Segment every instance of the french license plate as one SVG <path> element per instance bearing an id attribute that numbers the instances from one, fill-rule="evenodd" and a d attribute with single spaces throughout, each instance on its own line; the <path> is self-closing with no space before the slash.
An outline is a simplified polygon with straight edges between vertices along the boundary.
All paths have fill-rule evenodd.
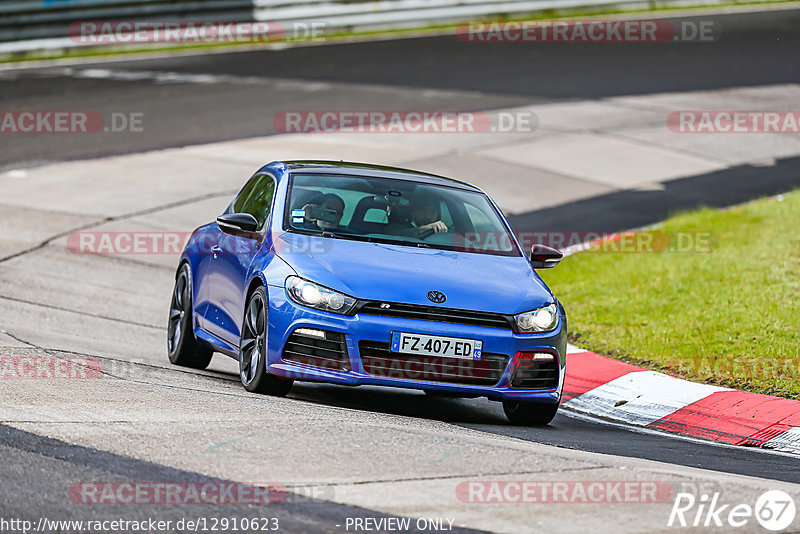
<path id="1" fill-rule="evenodd" d="M 399 332 L 392 332 L 391 351 L 399 353 L 456 358 L 470 360 L 480 360 L 482 352 L 482 341 L 478 340 Z"/>

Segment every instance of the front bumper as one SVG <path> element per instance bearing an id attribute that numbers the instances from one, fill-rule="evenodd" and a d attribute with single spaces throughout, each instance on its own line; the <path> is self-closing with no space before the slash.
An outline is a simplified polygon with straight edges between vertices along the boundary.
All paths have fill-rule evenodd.
<path id="1" fill-rule="evenodd" d="M 346 385 L 374 385 L 450 392 L 470 396 L 485 396 L 495 400 L 522 400 L 534 402 L 554 403 L 560 400 L 564 380 L 566 349 L 566 322 L 562 314 L 556 331 L 540 334 L 516 334 L 510 329 L 495 328 L 363 314 L 344 316 L 320 311 L 300 306 L 287 298 L 284 287 L 268 286 L 269 312 L 268 353 L 268 369 L 271 374 L 297 380 L 316 381 Z M 490 386 L 437 381 L 433 379 L 396 378 L 371 374 L 365 370 L 359 350 L 359 341 L 389 342 L 392 331 L 399 331 L 482 340 L 484 354 L 500 354 L 509 356 L 509 361 L 498 382 Z M 348 371 L 309 366 L 283 360 L 282 353 L 288 339 L 297 328 L 311 328 L 344 334 L 349 361 Z M 552 352 L 558 359 L 558 379 L 556 388 L 544 389 L 525 389 L 509 387 L 518 362 L 519 352 L 537 352 Z"/>

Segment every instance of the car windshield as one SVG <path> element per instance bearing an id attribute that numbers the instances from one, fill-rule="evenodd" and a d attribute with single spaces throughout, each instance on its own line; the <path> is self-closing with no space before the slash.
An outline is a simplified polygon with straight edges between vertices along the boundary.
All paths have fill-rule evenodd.
<path id="1" fill-rule="evenodd" d="M 495 208 L 484 194 L 450 187 L 383 178 L 302 174 L 293 174 L 289 188 L 284 228 L 290 231 L 319 234 L 326 237 L 391 243 L 408 246 L 436 248 L 486 254 L 513 256 L 521 255 L 519 250 Z"/>

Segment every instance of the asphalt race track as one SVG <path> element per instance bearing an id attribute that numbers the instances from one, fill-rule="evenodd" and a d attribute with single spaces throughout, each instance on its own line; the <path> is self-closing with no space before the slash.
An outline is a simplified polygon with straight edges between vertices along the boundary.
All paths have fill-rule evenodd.
<path id="1" fill-rule="evenodd" d="M 322 385 L 303 385 L 292 394 L 304 400 L 375 411 L 377 407 L 392 406 L 378 411 L 415 417 L 430 417 L 469 428 L 535 442 L 581 450 L 641 458 L 745 475 L 771 478 L 788 482 L 800 482 L 800 462 L 790 455 L 743 448 L 717 446 L 698 440 L 686 441 L 654 432 L 646 433 L 621 425 L 615 426 L 591 420 L 565 410 L 557 415 L 555 420 L 546 428 L 522 428 L 508 425 L 500 405 L 484 399 L 455 399 L 439 398 L 395 392 L 387 388 L 373 388 L 345 389 Z"/>
<path id="2" fill-rule="evenodd" d="M 154 480 L 179 483 L 222 484 L 231 482 L 86 448 L 31 434 L 0 425 L 0 447 L 5 462 L 25 467 L 3 473 L 3 487 L 0 491 L 4 515 L 31 521 L 36 524 L 40 516 L 55 518 L 80 517 L 85 513 L 81 503 L 65 503 L 59 494 L 52 495 L 54 487 L 63 486 L 69 487 L 76 478 L 89 476 L 104 480 Z M 278 520 L 281 529 L 291 532 L 327 532 L 335 525 L 344 524 L 347 518 L 369 517 L 380 520 L 391 516 L 370 510 L 334 504 L 321 499 L 300 496 L 287 503 L 272 507 L 269 516 Z M 219 506 L 203 504 L 165 507 L 159 504 L 138 506 L 132 511 L 129 506 L 118 504 L 106 508 L 104 512 L 131 520 L 145 521 L 156 516 L 159 520 L 177 522 L 184 518 L 213 517 L 219 515 Z M 225 506 L 225 513 L 230 517 L 259 519 L 264 514 L 256 507 L 246 504 Z M 479 532 L 474 530 L 454 527 L 453 532 Z M 410 532 L 420 532 L 411 523 Z M 37 476 L 41 472 L 49 473 L 47 477 Z"/>
<path id="3" fill-rule="evenodd" d="M 2 135 L 0 153 L 0 220 L 9 220 L 25 212 L 6 198 L 2 174 L 72 161 L 278 134 L 271 118 L 282 110 L 422 109 L 487 110 L 642 95 L 787 85 L 800 83 L 800 10 L 696 17 L 690 20 L 713 20 L 723 31 L 714 43 L 626 44 L 468 44 L 451 35 L 278 49 L 65 63 L 0 69 L 0 100 L 3 110 L 88 110 L 143 114 L 148 117 L 146 135 L 127 132 L 91 137 L 46 134 Z M 231 436 L 247 441 L 249 427 L 230 414 L 257 412 L 260 398 L 245 393 L 223 355 L 208 372 L 175 371 L 162 353 L 136 353 L 146 343 L 127 337 L 119 354 L 107 354 L 114 361 L 132 360 L 125 384 L 102 391 L 96 400 L 90 388 L 76 391 L 87 407 L 56 424 L 30 432 L 19 428 L 19 423 L 42 423 L 63 392 L 54 392 L 54 405 L 39 410 L 34 404 L 24 420 L 0 415 L 0 505 L 3 515 L 28 518 L 86 516 L 86 506 L 61 498 L 62 488 L 78 480 L 226 481 L 226 460 L 215 457 L 208 471 L 199 474 L 197 451 L 174 451 L 167 436 L 179 436 L 185 419 L 210 416 L 209 425 L 231 425 Z M 430 442 L 465 439 L 478 444 L 510 444 L 532 457 L 538 443 L 558 447 L 575 470 L 597 468 L 580 464 L 582 452 L 598 453 L 619 470 L 646 460 L 668 464 L 688 479 L 704 470 L 735 475 L 800 484 L 800 458 L 785 454 L 719 445 L 611 424 L 564 411 L 545 429 L 508 426 L 500 405 L 483 399 L 452 399 L 384 388 L 344 388 L 298 383 L 279 410 L 303 415 L 317 430 L 280 420 L 275 428 L 278 435 L 307 434 L 334 451 L 338 443 L 324 439 L 323 418 L 342 422 L 341 436 L 332 422 L 329 433 L 344 440 L 353 436 L 346 431 L 363 419 L 378 428 L 385 422 Z M 604 191 L 540 208 L 517 211 L 509 218 L 516 229 L 620 230 L 655 223 L 675 211 L 704 205 L 727 206 L 800 186 L 800 157 L 784 157 L 767 166 L 740 164 L 664 182 L 663 188 Z M 324 490 L 273 509 L 285 532 L 341 531 L 346 517 L 388 518 L 403 515 L 383 513 L 356 489 L 345 489 L 335 502 Z M 164 423 L 164 443 L 152 435 L 104 432 L 98 423 L 91 423 L 88 439 L 80 435 L 80 423 L 107 398 L 120 394 L 134 406 L 142 395 L 162 395 L 173 404 L 146 412 L 157 422 L 160 413 L 174 408 L 183 415 Z M 0 256 L 0 271 L 36 253 L 46 253 L 64 230 L 123 219 L 77 216 L 49 208 L 42 211 L 65 219 L 64 226 L 30 238 L 33 244 Z M 146 505 L 103 509 L 103 513 L 145 518 L 209 517 L 219 513 L 219 507 Z M 97 269 L 132 271 L 141 283 L 155 272 L 164 279 L 169 267 L 110 260 L 100 267 L 87 261 L 67 268 L 69 276 L 97 276 Z M 164 335 L 148 318 L 154 293 L 146 289 L 141 310 L 101 311 L 94 316 L 142 328 L 152 338 Z M 64 357 L 68 350 L 30 341 L 0 320 L 0 344 L 16 351 L 37 350 Z M 46 300 L 48 285 L 43 283 L 39 302 L 0 283 L 0 297 L 9 306 L 68 306 Z M 455 451 L 481 474 L 480 457 L 451 444 L 420 460 L 434 465 Z M 232 182 L 223 182 L 205 197 L 198 196 L 197 209 L 210 212 L 230 194 Z M 361 436 L 331 456 L 331 473 L 346 452 L 376 444 Z M 247 517 L 262 513 L 248 504 L 224 508 L 228 516 Z M 152 213 L 195 209 L 166 201 Z M 234 449 L 232 461 L 247 460 L 247 450 Z M 414 482 L 389 472 L 386 481 Z M 140 438 L 148 451 L 139 453 L 133 443 Z M 160 449 L 171 464 L 155 462 Z M 236 472 L 240 481 L 247 471 L 243 462 Z M 508 524 L 496 524 L 487 530 L 508 530 Z M 208 392 L 209 400 L 199 402 L 197 392 Z M 278 475 L 290 477 L 291 463 Z M 342 484 L 362 484 L 344 476 Z M 253 427 L 266 415 L 258 412 Z"/>
<path id="4" fill-rule="evenodd" d="M 712 22 L 719 33 L 718 41 L 708 43 L 594 43 L 590 46 L 565 43 L 464 43 L 452 35 L 386 41 L 127 60 L 123 62 L 81 63 L 0 71 L 0 97 L 5 109 L 94 110 L 103 113 L 140 113 L 147 117 L 147 135 L 126 132 L 97 136 L 90 145 L 79 136 L 54 136 L 47 134 L 5 136 L 0 158 L 0 169 L 232 139 L 275 134 L 274 114 L 288 110 L 405 110 L 409 109 L 480 110 L 658 92 L 679 92 L 792 83 L 799 79 L 796 50 L 800 49 L 800 10 L 787 11 L 688 17 L 684 20 Z M 559 208 L 513 214 L 512 223 L 521 230 L 561 228 L 613 231 L 654 223 L 672 212 L 702 205 L 722 206 L 788 190 L 799 185 L 796 160 L 789 160 L 752 180 L 749 166 L 674 182 L 665 192 L 631 192 L 593 197 L 564 210 Z M 211 76 L 211 81 L 167 83 L 158 80 L 159 74 Z M 719 187 L 720 181 L 735 182 L 738 187 Z"/>
<path id="5" fill-rule="evenodd" d="M 275 133 L 272 118 L 276 112 L 288 110 L 342 109 L 491 109 L 525 104 L 629 95 L 793 83 L 798 81 L 797 51 L 800 46 L 800 10 L 732 15 L 700 16 L 686 19 L 710 21 L 723 29 L 718 41 L 706 43 L 594 43 L 590 46 L 565 43 L 466 43 L 451 35 L 434 37 L 205 55 L 177 56 L 121 62 L 105 62 L 93 68 L 128 73 L 177 73 L 220 77 L 213 83 L 154 83 L 152 77 L 139 80 L 134 76 L 111 78 L 84 72 L 93 66 L 79 63 L 65 72 L 64 67 L 0 71 L 0 100 L 7 109 L 91 109 L 101 111 L 143 112 L 149 119 L 146 136 L 126 135 L 103 136 L 90 146 L 62 137 L 54 139 L 33 135 L 7 141 L 0 156 L 0 166 L 89 157 Z"/>

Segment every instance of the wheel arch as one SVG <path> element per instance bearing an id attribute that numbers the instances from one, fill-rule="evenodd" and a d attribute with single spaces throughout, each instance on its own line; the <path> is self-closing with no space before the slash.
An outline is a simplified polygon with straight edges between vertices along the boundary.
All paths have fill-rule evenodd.
<path id="1" fill-rule="evenodd" d="M 189 265 L 190 271 L 191 269 L 191 264 L 188 258 L 184 257 L 179 262 L 176 270 L 174 274 L 174 279 L 175 277 L 176 281 L 184 265 Z"/>
<path id="2" fill-rule="evenodd" d="M 265 279 L 263 273 L 257 272 L 249 282 L 245 296 L 245 303 L 247 303 L 255 290 L 259 287 L 265 287 L 266 289 L 267 284 Z M 268 295 L 265 295 L 267 299 L 268 299 Z"/>

